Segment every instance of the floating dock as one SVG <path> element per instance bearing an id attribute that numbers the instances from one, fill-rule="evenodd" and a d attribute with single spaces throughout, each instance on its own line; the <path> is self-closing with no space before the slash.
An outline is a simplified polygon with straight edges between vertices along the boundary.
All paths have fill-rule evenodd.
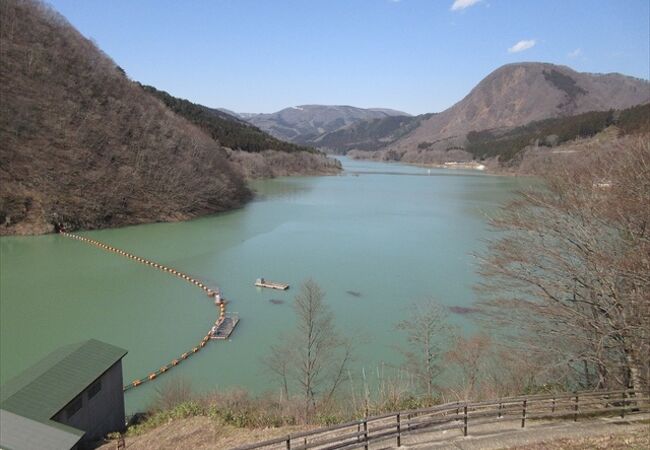
<path id="1" fill-rule="evenodd" d="M 263 278 L 258 278 L 255 282 L 255 286 L 263 288 L 267 288 L 279 290 L 285 290 L 289 289 L 289 285 L 287 284 L 274 282 L 266 280 Z"/>
<path id="2" fill-rule="evenodd" d="M 226 313 L 224 317 L 211 329 L 210 334 L 210 339 L 228 339 L 234 330 L 239 321 L 239 317 L 237 313 Z"/>

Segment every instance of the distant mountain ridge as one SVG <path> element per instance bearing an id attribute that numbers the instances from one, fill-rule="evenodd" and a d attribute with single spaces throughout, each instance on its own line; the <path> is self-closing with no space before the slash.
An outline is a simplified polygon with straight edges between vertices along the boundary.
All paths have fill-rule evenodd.
<path id="1" fill-rule="evenodd" d="M 385 108 L 371 108 L 367 109 L 344 105 L 300 105 L 283 109 L 274 113 L 266 114 L 242 114 L 241 117 L 263 130 L 280 139 L 299 144 L 309 144 L 323 134 L 335 131 L 344 127 L 363 120 L 379 119 L 394 116 L 410 116 L 406 113 Z"/>

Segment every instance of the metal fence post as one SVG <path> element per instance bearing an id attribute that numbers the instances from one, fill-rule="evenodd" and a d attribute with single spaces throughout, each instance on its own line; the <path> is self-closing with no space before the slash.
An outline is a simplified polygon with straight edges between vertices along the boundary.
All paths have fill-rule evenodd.
<path id="1" fill-rule="evenodd" d="M 502 404 L 500 401 L 498 408 L 498 418 L 501 418 L 502 416 L 502 412 L 501 414 L 502 408 Z"/>
<path id="2" fill-rule="evenodd" d="M 523 401 L 522 418 L 521 423 L 521 427 L 523 428 L 525 427 L 526 415 L 527 403 L 527 399 L 524 399 Z"/>
<path id="3" fill-rule="evenodd" d="M 579 398 L 577 394 L 575 397 L 574 416 L 574 422 L 577 422 L 578 418 L 579 400 Z"/>
<path id="4" fill-rule="evenodd" d="M 286 445 L 286 449 L 289 450 L 291 449 L 291 444 L 290 439 L 291 441 L 291 436 L 289 435 L 287 436 Z"/>
<path id="5" fill-rule="evenodd" d="M 555 395 L 552 400 L 552 411 L 551 411 L 553 415 L 555 412 L 556 402 Z"/>
<path id="6" fill-rule="evenodd" d="M 467 404 L 465 404 L 464 409 L 464 427 L 463 432 L 464 436 L 467 436 L 468 434 L 468 408 Z"/>
<path id="7" fill-rule="evenodd" d="M 400 447 L 401 445 L 401 420 L 400 413 L 397 413 L 396 419 L 397 421 L 397 447 Z"/>

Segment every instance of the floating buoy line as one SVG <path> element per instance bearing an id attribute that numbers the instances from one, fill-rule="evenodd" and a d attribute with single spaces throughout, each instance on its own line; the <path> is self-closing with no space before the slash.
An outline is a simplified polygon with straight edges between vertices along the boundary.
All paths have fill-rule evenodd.
<path id="1" fill-rule="evenodd" d="M 61 230 L 59 234 L 97 247 L 110 252 L 117 254 L 162 271 L 182 279 L 201 289 L 210 297 L 214 297 L 214 302 L 219 310 L 219 315 L 213 326 L 203 337 L 198 344 L 163 366 L 144 377 L 135 380 L 128 384 L 123 386 L 123 391 L 127 391 L 131 389 L 139 386 L 147 382 L 152 381 L 189 358 L 192 355 L 198 352 L 212 339 L 224 339 L 224 329 L 226 338 L 228 337 L 238 322 L 238 317 L 230 317 L 226 311 L 226 300 L 222 299 L 218 290 L 211 289 L 202 282 L 184 273 L 163 265 L 132 254 L 120 249 L 90 238 L 85 237 Z"/>

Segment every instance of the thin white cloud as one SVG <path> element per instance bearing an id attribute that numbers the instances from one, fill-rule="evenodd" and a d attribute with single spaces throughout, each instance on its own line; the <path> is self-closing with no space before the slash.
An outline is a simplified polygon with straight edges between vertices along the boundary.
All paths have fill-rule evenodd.
<path id="1" fill-rule="evenodd" d="M 536 44 L 536 40 L 521 40 L 511 47 L 507 49 L 509 53 L 516 53 L 527 50 L 535 46 Z"/>
<path id="2" fill-rule="evenodd" d="M 568 53 L 567 56 L 570 58 L 576 58 L 582 55 L 582 51 L 581 48 L 576 48 L 576 49 Z"/>
<path id="3" fill-rule="evenodd" d="M 452 11 L 457 11 L 462 10 L 477 4 L 478 3 L 482 1 L 483 0 L 454 0 L 454 1 L 450 9 Z"/>

